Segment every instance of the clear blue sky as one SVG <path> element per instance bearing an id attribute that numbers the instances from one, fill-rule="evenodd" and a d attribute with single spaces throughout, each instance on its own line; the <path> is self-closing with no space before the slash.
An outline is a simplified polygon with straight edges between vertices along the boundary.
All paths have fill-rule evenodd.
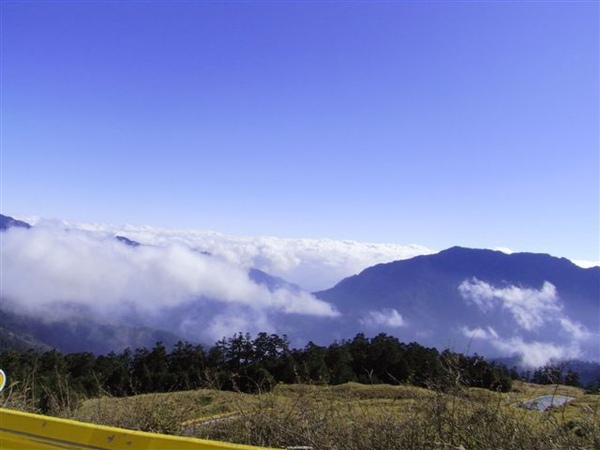
<path id="1" fill-rule="evenodd" d="M 544 252 L 576 259 L 599 260 L 599 2 L 466 2 L 328 2 L 230 1 L 226 2 L 4 1 L 2 7 L 2 122 L 1 209 L 4 214 L 177 228 L 211 229 L 225 233 L 290 237 L 323 237 L 377 242 L 418 243 L 438 250 L 455 244 L 476 247 L 506 246 L 515 250 Z"/>

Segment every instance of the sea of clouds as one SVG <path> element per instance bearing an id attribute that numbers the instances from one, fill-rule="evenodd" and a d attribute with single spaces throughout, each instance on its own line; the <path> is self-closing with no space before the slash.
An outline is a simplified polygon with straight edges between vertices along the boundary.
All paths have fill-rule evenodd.
<path id="1" fill-rule="evenodd" d="M 117 226 L 99 223 L 78 223 L 61 221 L 55 223 L 65 228 L 84 231 L 109 237 L 122 236 L 148 246 L 163 248 L 178 244 L 190 249 L 208 253 L 241 268 L 256 268 L 295 284 L 309 292 L 313 292 L 331 287 L 344 278 L 358 273 L 364 269 L 376 264 L 411 258 L 418 255 L 435 253 L 434 250 L 415 244 L 406 245 L 385 243 L 372 243 L 347 240 L 286 238 L 262 236 L 237 236 L 227 235 L 212 231 L 165 229 L 133 225 Z M 41 224 L 50 222 L 34 218 L 22 218 L 30 224 Z"/>
<path id="2" fill-rule="evenodd" d="M 343 279 L 373 265 L 433 253 L 430 249 L 417 245 L 382 244 L 324 239 L 295 239 L 230 236 L 210 231 L 180 230 L 57 221 L 22 218 L 35 226 L 31 229 L 11 228 L 2 234 L 2 289 L 3 307 L 50 321 L 64 320 L 85 315 L 95 321 L 110 323 L 122 321 L 168 329 L 188 339 L 211 342 L 240 331 L 254 333 L 262 331 L 278 333 L 297 318 L 340 319 L 340 313 L 334 306 L 309 293 L 331 287 Z M 497 287 L 474 279 L 464 281 L 458 288 L 464 300 L 485 313 L 508 312 L 514 323 L 515 333 L 503 336 L 491 326 L 463 327 L 459 332 L 466 337 L 486 342 L 505 355 L 519 354 L 527 365 L 537 366 L 551 358 L 581 357 L 584 346 L 600 337 L 566 315 L 555 287 L 548 282 L 538 289 L 511 286 Z M 407 322 L 399 310 L 388 309 L 371 312 L 356 324 L 370 330 L 407 328 Z M 251 268 L 259 269 L 299 286 L 281 283 L 274 287 L 258 283 L 248 274 Z M 561 340 L 536 339 L 536 332 L 548 326 L 553 326 Z M 114 237 L 123 236 L 143 245 L 129 246 Z"/>
<path id="3" fill-rule="evenodd" d="M 146 227 L 117 227 L 99 224 L 82 224 L 48 220 L 29 220 L 35 225 L 32 229 L 11 228 L 2 234 L 2 294 L 6 308 L 50 321 L 55 321 L 88 315 L 96 321 L 113 323 L 118 321 L 157 326 L 169 324 L 168 329 L 188 338 L 210 342 L 240 331 L 255 333 L 261 331 L 278 332 L 284 315 L 290 321 L 295 316 L 320 318 L 337 317 L 339 313 L 334 306 L 315 297 L 309 291 L 330 287 L 340 280 L 374 264 L 431 252 L 423 247 L 327 240 L 234 237 L 212 232 L 165 230 Z M 274 288 L 258 283 L 249 276 L 249 268 L 257 268 L 298 285 L 301 289 L 283 283 Z M 129 246 L 114 237 L 122 235 L 143 245 Z"/>

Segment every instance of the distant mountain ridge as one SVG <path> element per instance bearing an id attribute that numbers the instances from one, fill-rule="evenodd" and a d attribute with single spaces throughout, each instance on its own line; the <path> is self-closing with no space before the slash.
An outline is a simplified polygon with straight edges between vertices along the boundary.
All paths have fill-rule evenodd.
<path id="1" fill-rule="evenodd" d="M 597 338 L 600 327 L 600 267 L 584 269 L 565 259 L 544 254 L 522 253 L 507 254 L 499 251 L 454 247 L 432 255 L 418 256 L 410 259 L 377 265 L 366 269 L 359 274 L 345 279 L 332 288 L 315 293 L 317 297 L 334 304 L 346 319 L 345 327 L 375 328 L 377 324 L 405 340 L 415 340 L 439 347 L 458 345 L 457 351 L 466 351 L 468 346 L 486 353 L 510 353 L 511 342 L 516 351 L 544 343 L 549 350 L 556 349 L 565 344 L 580 346 L 585 356 L 599 359 L 600 351 Z M 386 321 L 385 314 L 397 314 L 403 320 Z"/>
<path id="2" fill-rule="evenodd" d="M 322 299 L 338 300 L 341 294 L 344 298 L 343 304 L 364 303 L 365 296 L 369 296 L 369 305 L 391 306 L 388 304 L 397 300 L 409 301 L 420 296 L 424 292 L 440 291 L 446 293 L 466 279 L 476 278 L 498 286 L 506 285 L 539 287 L 547 280 L 560 290 L 568 292 L 570 298 L 578 298 L 584 301 L 588 313 L 597 311 L 600 291 L 600 267 L 582 268 L 565 258 L 558 258 L 546 254 L 520 253 L 508 254 L 493 250 L 453 247 L 433 255 L 418 256 L 411 259 L 376 265 L 366 269 L 359 274 L 345 279 L 332 288 L 315 293 Z"/>
<path id="3" fill-rule="evenodd" d="M 344 279 L 331 288 L 313 294 L 336 308 L 338 315 L 314 316 L 273 313 L 272 318 L 278 328 L 265 330 L 288 334 L 299 346 L 310 340 L 325 345 L 335 340 L 348 339 L 361 332 L 371 336 L 384 332 L 397 337 L 402 341 L 493 357 L 517 357 L 533 365 L 545 358 L 577 358 L 600 361 L 600 266 L 584 269 L 565 259 L 544 254 L 522 253 L 507 254 L 499 251 L 453 247 L 438 253 L 372 266 L 353 276 Z M 64 351 L 96 351 L 119 350 L 128 346 L 152 346 L 158 340 L 173 342 L 180 338 L 182 319 L 196 328 L 209 327 L 214 317 L 225 317 L 235 326 L 236 314 L 244 314 L 226 301 L 213 301 L 209 298 L 199 298 L 160 312 L 148 323 L 145 317 L 132 314 L 127 323 L 95 323 L 83 309 L 80 319 L 50 324 L 15 314 L 0 307 L 0 341 L 10 345 L 32 345 L 56 347 Z M 250 268 L 247 273 L 249 279 L 271 291 L 303 292 L 300 287 L 258 269 Z M 29 224 L 6 216 L 0 216 L 1 231 L 14 227 L 30 228 Z M 135 251 L 145 251 L 150 248 L 118 234 L 115 240 Z M 202 252 L 210 258 L 202 264 L 211 264 L 212 255 Z"/>

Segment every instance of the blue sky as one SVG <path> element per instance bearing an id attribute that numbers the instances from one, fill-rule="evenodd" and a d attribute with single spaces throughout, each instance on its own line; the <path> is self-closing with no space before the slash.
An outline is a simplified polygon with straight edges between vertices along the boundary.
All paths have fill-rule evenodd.
<path id="1" fill-rule="evenodd" d="M 542 252 L 584 260 L 598 260 L 600 223 L 599 146 L 599 6 L 597 2 L 256 2 L 246 1 L 212 2 L 6 1 L 2 1 L 2 90 L 1 209 L 3 214 L 189 229 L 211 229 L 230 234 L 347 239 L 372 242 L 417 243 L 437 250 L 456 245 Z"/>

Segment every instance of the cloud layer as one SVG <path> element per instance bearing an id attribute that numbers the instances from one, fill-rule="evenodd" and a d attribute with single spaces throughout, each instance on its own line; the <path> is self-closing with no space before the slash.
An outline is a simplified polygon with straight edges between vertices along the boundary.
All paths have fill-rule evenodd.
<path id="1" fill-rule="evenodd" d="M 404 327 L 407 325 L 404 319 L 396 309 L 391 308 L 387 309 L 369 311 L 364 318 L 360 320 L 361 324 L 370 329 L 375 329 L 377 330 Z"/>
<path id="2" fill-rule="evenodd" d="M 485 282 L 475 279 L 463 281 L 459 287 L 459 291 L 464 298 L 470 300 L 484 312 L 489 312 L 498 306 L 508 311 L 520 327 L 529 331 L 537 329 L 542 326 L 550 315 L 560 313 L 562 308 L 557 295 L 556 289 L 551 283 L 545 282 L 540 290 L 512 286 L 497 288 Z"/>
<path id="3" fill-rule="evenodd" d="M 65 229 L 62 223 L 42 222 L 30 230 L 13 228 L 3 233 L 2 295 L 6 306 L 15 311 L 31 314 L 47 320 L 57 320 L 85 312 L 98 320 L 114 321 L 118 318 L 141 316 L 159 321 L 164 311 L 191 306 L 213 315 L 201 317 L 205 326 L 195 334 L 208 338 L 221 338 L 224 331 L 235 332 L 248 329 L 276 329 L 273 317 L 277 314 L 295 314 L 319 317 L 331 317 L 339 314 L 332 306 L 303 291 L 280 288 L 272 290 L 251 280 L 245 267 L 236 266 L 229 259 L 200 253 L 176 242 L 160 246 L 129 246 L 117 240 L 111 235 L 75 229 Z M 179 326 L 191 328 L 192 324 L 182 322 Z M 199 330 L 201 326 L 196 319 L 194 326 Z M 232 312 L 228 317 L 222 317 L 227 311 Z"/>
<path id="4" fill-rule="evenodd" d="M 553 359 L 582 358 L 585 354 L 584 349 L 588 344 L 599 341 L 600 334 L 591 332 L 583 325 L 570 319 L 564 312 L 564 306 L 560 300 L 557 290 L 551 283 L 546 282 L 538 289 L 514 286 L 495 287 L 486 282 L 474 278 L 462 282 L 458 289 L 464 300 L 478 308 L 487 316 L 497 315 L 499 310 L 507 312 L 512 321 L 511 336 L 503 336 L 491 326 L 470 328 L 463 325 L 460 330 L 463 335 L 469 338 L 488 342 L 503 355 L 519 355 L 524 365 L 537 368 Z"/>
<path id="5" fill-rule="evenodd" d="M 95 223 L 70 223 L 62 222 L 65 227 L 110 235 L 120 235 L 144 244 L 155 246 L 166 246 L 178 244 L 201 251 L 208 252 L 225 260 L 236 266 L 256 268 L 294 283 L 311 292 L 329 288 L 343 279 L 376 264 L 411 258 L 418 255 L 435 253 L 434 251 L 419 245 L 406 245 L 358 242 L 345 240 L 319 239 L 297 239 L 260 236 L 256 237 L 230 236 L 211 231 L 189 230 L 171 230 L 148 227 L 125 226 L 121 227 Z"/>
<path id="6" fill-rule="evenodd" d="M 254 333 L 261 331 L 280 333 L 302 316 L 320 327 L 320 318 L 332 318 L 335 323 L 340 314 L 332 305 L 316 298 L 306 291 L 331 287 L 345 277 L 378 263 L 406 258 L 432 252 L 422 247 L 310 239 L 286 239 L 267 237 L 233 237 L 211 232 L 163 230 L 146 227 L 116 227 L 98 224 L 72 224 L 54 221 L 40 221 L 30 230 L 14 228 L 2 233 L 2 295 L 4 306 L 52 321 L 86 314 L 98 321 L 129 323 L 167 329 L 188 339 L 211 342 L 239 331 Z M 537 366 L 553 358 L 572 358 L 590 355 L 585 351 L 600 341 L 598 330 L 591 331 L 568 316 L 555 286 L 548 282 L 535 287 L 505 285 L 498 286 L 473 278 L 465 280 L 457 287 L 462 299 L 483 318 L 482 322 L 470 321 L 469 326 L 453 327 L 451 332 L 480 342 L 504 355 L 520 355 L 526 365 Z M 418 336 L 419 321 L 409 315 L 410 325 L 399 311 L 387 304 L 387 308 L 369 311 L 359 318 L 353 317 L 353 325 L 368 331 L 413 332 Z M 257 282 L 247 271 L 256 268 L 298 284 L 307 290 L 297 289 L 284 283 L 268 287 Z M 114 238 L 119 235 L 145 244 L 134 248 Z M 295 336 L 300 340 L 314 336 Z"/>

